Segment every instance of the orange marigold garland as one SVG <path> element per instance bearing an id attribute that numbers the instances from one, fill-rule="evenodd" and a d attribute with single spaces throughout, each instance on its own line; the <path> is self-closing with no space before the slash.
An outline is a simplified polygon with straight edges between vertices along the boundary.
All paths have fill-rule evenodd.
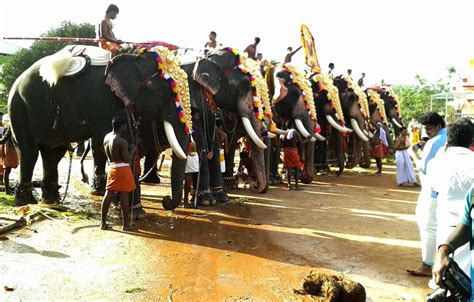
<path id="1" fill-rule="evenodd" d="M 367 97 L 366 95 L 359 86 L 355 83 L 346 75 L 344 75 L 341 79 L 345 80 L 348 85 L 348 88 L 351 88 L 358 97 L 358 102 L 360 110 L 364 118 L 364 119 L 368 121 L 370 114 Z"/>

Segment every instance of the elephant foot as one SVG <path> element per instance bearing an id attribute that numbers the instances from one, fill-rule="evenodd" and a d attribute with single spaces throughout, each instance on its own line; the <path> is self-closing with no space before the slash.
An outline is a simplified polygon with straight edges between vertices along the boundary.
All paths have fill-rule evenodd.
<path id="1" fill-rule="evenodd" d="M 42 201 L 47 204 L 58 204 L 61 200 L 61 198 L 59 192 L 60 186 L 57 184 L 43 184 L 42 189 Z"/>
<path id="2" fill-rule="evenodd" d="M 222 186 L 220 186 L 211 189 L 212 193 L 213 196 L 216 201 L 220 203 L 226 203 L 230 201 L 229 197 L 228 196 L 224 190 Z"/>
<path id="3" fill-rule="evenodd" d="M 230 190 L 237 189 L 238 187 L 238 183 L 237 179 L 233 176 L 229 176 L 231 177 L 223 177 L 223 183 L 226 190 Z"/>
<path id="4" fill-rule="evenodd" d="M 371 165 L 370 161 L 368 162 L 362 162 L 358 165 L 362 168 L 365 168 L 366 169 L 370 167 Z"/>
<path id="5" fill-rule="evenodd" d="M 145 177 L 146 178 L 141 179 L 141 182 L 151 184 L 159 184 L 161 183 L 161 179 L 159 177 L 156 173 L 150 173 L 150 174 Z"/>
<path id="6" fill-rule="evenodd" d="M 36 199 L 33 194 L 33 188 L 32 184 L 19 184 L 16 189 L 15 192 L 15 196 L 14 201 L 15 205 L 19 206 L 23 206 L 29 204 L 36 204 L 38 203 Z"/>
<path id="7" fill-rule="evenodd" d="M 199 191 L 198 196 L 198 204 L 202 206 L 207 206 L 214 205 L 216 204 L 216 200 L 209 189 L 205 190 L 203 190 Z"/>
<path id="8" fill-rule="evenodd" d="M 165 196 L 162 201 L 162 205 L 165 210 L 167 210 L 171 211 L 175 209 L 180 205 L 180 201 L 172 200 L 173 199 L 169 196 Z"/>
<path id="9" fill-rule="evenodd" d="M 93 195 L 98 196 L 102 196 L 105 194 L 106 180 L 106 176 L 104 175 L 96 175 L 93 180 L 92 187 L 90 194 Z"/>

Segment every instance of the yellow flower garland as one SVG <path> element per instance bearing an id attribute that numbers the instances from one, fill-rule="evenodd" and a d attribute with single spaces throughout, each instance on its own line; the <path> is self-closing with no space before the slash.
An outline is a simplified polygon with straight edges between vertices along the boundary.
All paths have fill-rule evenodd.
<path id="1" fill-rule="evenodd" d="M 387 124 L 387 119 L 384 102 L 380 97 L 379 93 L 374 90 L 368 88 L 367 93 L 369 95 L 369 99 L 371 104 L 375 104 L 377 105 L 377 109 L 384 123 Z"/>
<path id="2" fill-rule="evenodd" d="M 348 83 L 348 88 L 351 88 L 358 97 L 358 103 L 360 107 L 362 113 L 367 120 L 370 116 L 370 112 L 367 97 L 363 90 L 346 75 L 345 74 L 342 78 Z"/>
<path id="3" fill-rule="evenodd" d="M 313 92 L 312 91 L 311 82 L 306 78 L 304 73 L 300 70 L 294 66 L 288 64 L 284 64 L 283 67 L 284 70 L 291 73 L 292 77 L 292 82 L 296 84 L 301 91 L 305 104 L 308 113 L 312 120 L 317 121 L 316 114 L 316 110 L 314 102 Z"/>
<path id="4" fill-rule="evenodd" d="M 240 57 L 241 64 L 245 66 L 254 78 L 256 83 L 256 90 L 257 96 L 255 101 L 260 102 L 259 111 L 262 111 L 264 115 L 268 118 L 271 124 L 270 127 L 270 131 L 274 131 L 273 127 L 277 127 L 274 124 L 273 119 L 269 97 L 268 88 L 267 84 L 264 78 L 261 74 L 260 69 L 258 62 L 250 59 L 249 60 L 246 54 L 241 54 Z"/>
<path id="5" fill-rule="evenodd" d="M 327 97 L 332 103 L 334 107 L 336 116 L 339 121 L 344 125 L 345 121 L 339 97 L 339 92 L 337 87 L 333 83 L 332 79 L 325 73 L 321 72 L 312 77 L 312 79 L 315 83 L 319 83 L 321 90 L 327 91 Z"/>
<path id="6" fill-rule="evenodd" d="M 176 94 L 179 101 L 176 105 L 181 105 L 183 109 L 182 112 L 183 114 L 179 117 L 181 122 L 191 129 L 192 129 L 191 106 L 190 97 L 187 74 L 180 66 L 180 62 L 178 58 L 168 48 L 161 46 L 157 46 L 149 50 L 155 52 L 162 58 L 162 63 L 159 67 L 164 74 L 164 78 L 167 80 L 170 78 L 176 82 L 176 87 L 171 87 Z"/>

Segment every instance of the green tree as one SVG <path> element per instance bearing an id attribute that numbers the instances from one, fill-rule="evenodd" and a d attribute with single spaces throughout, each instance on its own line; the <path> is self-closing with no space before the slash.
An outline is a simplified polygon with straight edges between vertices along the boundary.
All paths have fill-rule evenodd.
<path id="1" fill-rule="evenodd" d="M 35 62 L 41 58 L 54 53 L 58 51 L 67 45 L 73 43 L 50 41 L 35 41 L 29 49 L 23 49 L 13 55 L 8 57 L 4 63 L 0 81 L 0 106 L 5 106 L 8 94 L 14 82 L 18 76 Z M 94 25 L 87 23 L 78 24 L 64 20 L 58 28 L 54 28 L 43 34 L 40 36 L 47 37 L 67 37 L 90 38 L 95 38 L 95 29 Z"/>
<path id="2" fill-rule="evenodd" d="M 449 91 L 449 83 L 445 80 L 440 80 L 434 83 L 431 83 L 417 74 L 415 77 L 418 83 L 414 85 L 398 85 L 394 87 L 395 93 L 399 96 L 402 118 L 405 125 L 413 118 L 417 120 L 426 112 L 430 111 L 431 101 L 432 97 L 437 94 L 448 93 Z M 445 114 L 445 104 L 444 100 L 433 100 L 433 106 L 432 110 L 440 113 Z M 448 69 L 448 78 L 454 73 L 456 72 L 453 66 Z"/>

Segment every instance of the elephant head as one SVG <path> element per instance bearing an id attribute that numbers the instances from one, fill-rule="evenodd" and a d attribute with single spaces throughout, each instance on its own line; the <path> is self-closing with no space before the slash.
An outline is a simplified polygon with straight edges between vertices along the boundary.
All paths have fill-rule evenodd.
<path id="1" fill-rule="evenodd" d="M 193 78 L 197 82 L 204 88 L 209 91 L 212 95 L 217 107 L 229 112 L 235 112 L 240 117 L 251 142 L 252 158 L 253 159 L 258 183 L 255 189 L 258 192 L 264 192 L 267 187 L 267 182 L 264 170 L 264 150 L 267 147 L 262 140 L 262 134 L 264 131 L 264 124 L 257 117 L 254 112 L 252 90 L 250 78 L 247 73 L 245 75 L 239 67 L 240 62 L 239 56 L 230 49 L 223 49 L 209 55 L 205 58 L 198 61 L 195 66 L 193 73 Z"/>
<path id="2" fill-rule="evenodd" d="M 385 105 L 385 109 L 387 116 L 388 120 L 394 127 L 395 131 L 395 135 L 398 135 L 398 131 L 403 125 L 401 118 L 399 104 L 398 100 L 398 96 L 396 95 L 391 87 L 385 87 L 379 90 L 380 97 L 384 100 Z"/>
<path id="3" fill-rule="evenodd" d="M 369 116 L 365 116 L 364 110 L 359 102 L 359 97 L 355 90 L 349 86 L 352 85 L 341 76 L 337 76 L 339 77 L 334 78 L 334 84 L 338 89 L 343 112 L 346 122 L 346 124 L 351 126 L 357 136 L 366 143 L 369 139 L 362 129 L 368 129 L 366 122 Z"/>
<path id="4" fill-rule="evenodd" d="M 378 92 L 374 89 L 369 88 L 365 91 L 367 95 L 369 103 L 370 117 L 370 121 L 374 126 L 376 125 L 378 126 L 375 128 L 382 127 L 387 134 L 390 134 L 390 129 L 389 124 L 385 110 L 385 106 L 384 102 L 380 97 Z M 389 149 L 393 149 L 393 140 L 391 135 L 386 135 Z"/>
<path id="5" fill-rule="evenodd" d="M 161 76 L 157 69 L 156 53 L 146 53 L 139 55 L 134 55 L 126 54 L 115 57 L 113 59 L 106 68 L 105 83 L 125 105 L 127 107 L 133 106 L 135 111 L 141 119 L 141 123 L 146 123 L 151 122 L 151 126 L 155 125 L 154 133 L 155 144 L 162 146 L 171 146 L 175 155 L 172 167 L 172 185 L 173 203 L 179 203 L 181 201 L 184 172 L 186 161 L 186 153 L 182 150 L 187 150 L 189 140 L 189 136 L 180 120 L 175 102 L 175 97 L 172 89 L 165 78 Z"/>

